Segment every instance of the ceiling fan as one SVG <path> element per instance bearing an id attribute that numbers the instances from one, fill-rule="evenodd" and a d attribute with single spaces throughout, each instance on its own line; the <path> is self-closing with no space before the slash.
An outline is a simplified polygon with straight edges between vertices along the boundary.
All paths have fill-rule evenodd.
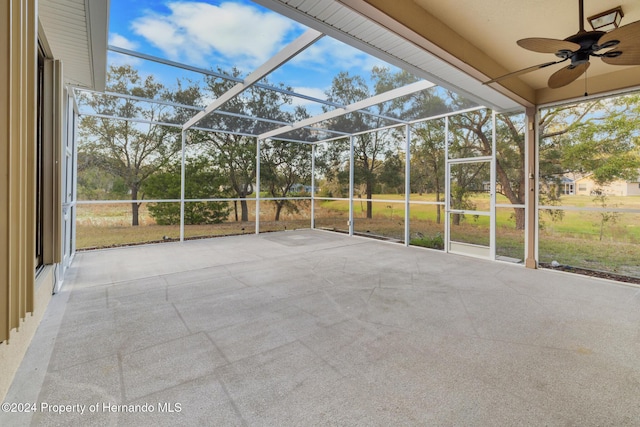
<path id="1" fill-rule="evenodd" d="M 579 0 L 579 31 L 563 40 L 547 38 L 527 38 L 516 41 L 519 46 L 528 50 L 541 53 L 552 53 L 561 60 L 547 62 L 522 69 L 496 78 L 483 83 L 488 84 L 527 73 L 556 64 L 570 61 L 569 65 L 564 67 L 552 74 L 548 81 L 548 87 L 553 88 L 559 88 L 572 82 L 585 73 L 590 65 L 590 57 L 599 57 L 604 62 L 611 65 L 640 65 L 640 20 L 615 29 L 609 32 L 599 31 L 584 31 L 584 17 L 583 0 Z"/>

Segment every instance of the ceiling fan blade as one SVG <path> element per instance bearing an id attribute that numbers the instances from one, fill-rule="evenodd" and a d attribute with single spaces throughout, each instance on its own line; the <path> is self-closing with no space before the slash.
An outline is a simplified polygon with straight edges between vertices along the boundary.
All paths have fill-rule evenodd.
<path id="1" fill-rule="evenodd" d="M 610 51 L 605 54 L 601 57 L 602 61 L 608 64 L 613 65 L 640 65 L 640 44 L 636 45 L 626 46 L 622 44 L 615 47 Z M 608 54 L 614 53 L 616 52 L 621 52 L 620 56 L 605 56 Z"/>
<path id="2" fill-rule="evenodd" d="M 543 68 L 565 61 L 566 59 L 562 60 L 549 62 L 532 66 L 519 70 L 506 74 L 482 83 L 484 85 L 496 82 L 505 79 L 514 77 Z"/>
<path id="3" fill-rule="evenodd" d="M 640 42 L 640 21 L 636 21 L 613 30 L 603 35 L 598 41 L 598 45 L 602 45 L 609 41 L 616 40 L 620 41 L 620 45 L 632 42 L 636 47 Z M 613 49 L 618 50 L 614 46 Z"/>
<path id="4" fill-rule="evenodd" d="M 586 71 L 590 65 L 589 61 L 571 68 L 573 66 L 571 65 L 563 68 L 551 75 L 548 81 L 548 86 L 554 89 L 559 88 L 568 84 L 572 82 L 582 75 Z"/>
<path id="5" fill-rule="evenodd" d="M 555 53 L 562 50 L 575 51 L 581 48 L 579 44 L 563 40 L 546 38 L 527 38 L 516 41 L 520 47 L 536 52 L 543 53 Z"/>

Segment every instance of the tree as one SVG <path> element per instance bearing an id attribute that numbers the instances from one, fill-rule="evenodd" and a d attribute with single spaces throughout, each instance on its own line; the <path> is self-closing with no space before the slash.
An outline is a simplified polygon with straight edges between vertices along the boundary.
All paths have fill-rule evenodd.
<path id="1" fill-rule="evenodd" d="M 366 200 L 366 218 L 372 218 L 372 197 L 379 173 L 385 160 L 385 154 L 395 152 L 395 144 L 398 138 L 394 136 L 393 130 L 385 130 L 364 133 L 354 136 L 354 175 L 355 181 L 363 184 Z M 373 67 L 371 75 L 374 87 L 372 91 L 363 77 L 350 75 L 346 72 L 341 72 L 333 79 L 331 88 L 327 92 L 328 100 L 341 105 L 348 105 L 403 85 L 415 78 L 404 71 L 394 74 L 385 68 Z M 383 116 L 398 116 L 400 111 L 406 107 L 407 99 L 398 99 L 387 103 L 379 104 L 370 109 L 373 114 L 357 113 L 349 113 L 336 118 L 331 127 L 336 130 L 351 133 L 356 133 L 383 127 L 386 123 Z M 328 159 L 325 163 L 336 168 L 341 168 L 345 163 L 344 155 L 349 152 L 349 140 L 345 139 L 330 144 L 326 154 Z M 343 168 L 326 173 L 328 177 L 335 177 L 344 182 L 348 177 Z"/>
<path id="2" fill-rule="evenodd" d="M 377 175 L 376 180 L 379 188 L 378 193 L 392 193 L 399 194 L 404 192 L 405 178 L 404 180 L 405 163 L 404 158 L 401 157 L 400 153 L 395 153 L 388 151 L 385 155 L 383 163 Z"/>
<path id="3" fill-rule="evenodd" d="M 513 205 L 520 205 L 525 203 L 525 183 L 524 160 L 525 153 L 524 138 L 524 117 L 520 115 L 513 115 L 501 114 L 496 117 L 496 133 L 497 137 L 495 162 L 496 168 L 497 192 L 502 193 Z M 493 156 L 493 138 L 491 133 L 492 113 L 489 109 L 481 109 L 453 116 L 450 118 L 452 131 L 461 140 L 458 144 L 449 149 L 455 151 L 457 157 Z M 514 207 L 514 215 L 517 229 L 524 229 L 525 224 L 524 209 Z M 488 181 L 489 177 L 485 175 L 484 179 Z"/>
<path id="4" fill-rule="evenodd" d="M 436 195 L 436 201 L 441 202 L 441 195 L 444 191 L 445 185 L 445 145 L 444 120 L 433 120 L 421 124 L 420 127 L 414 130 L 411 145 L 411 191 L 422 194 L 424 192 L 434 192 Z M 441 223 L 441 206 L 437 204 L 436 221 L 437 225 Z"/>
<path id="5" fill-rule="evenodd" d="M 525 205 L 525 195 L 526 179 L 524 166 L 525 154 L 525 122 L 523 114 L 497 114 L 496 119 L 496 169 L 497 193 L 504 195 L 512 205 Z M 543 182 L 568 171 L 563 165 L 566 154 L 567 136 L 581 125 L 583 118 L 595 107 L 592 103 L 578 108 L 563 106 L 542 115 L 539 123 L 540 135 L 539 151 L 541 160 L 539 164 L 540 176 Z M 455 125 L 465 129 L 473 135 L 473 140 L 469 140 L 466 155 L 475 155 L 492 156 L 492 140 L 489 127 L 492 114 L 490 110 L 478 110 L 453 117 L 452 121 Z M 514 207 L 515 229 L 522 230 L 525 226 L 525 209 Z M 549 204 L 555 203 L 553 194 L 543 194 L 541 198 Z M 553 213 L 552 218 L 561 218 L 561 212 Z M 561 122 L 562 126 L 552 125 L 557 121 Z"/>
<path id="6" fill-rule="evenodd" d="M 224 104 L 224 114 L 211 114 L 202 120 L 202 126 L 223 131 L 224 132 L 193 132 L 193 138 L 207 150 L 211 159 L 228 178 L 230 187 L 241 201 L 241 221 L 248 221 L 248 207 L 246 198 L 255 191 L 256 169 L 256 152 L 257 144 L 255 139 L 245 135 L 257 135 L 272 128 L 273 124 L 268 122 L 248 119 L 242 116 L 255 117 L 289 123 L 293 121 L 292 113 L 285 111 L 283 107 L 292 102 L 291 97 L 283 93 L 265 89 L 256 86 L 252 86 Z M 237 84 L 232 80 L 211 76 L 207 76 L 206 80 L 205 97 L 216 99 Z M 235 77 L 241 76 L 240 71 L 234 68 L 229 73 L 219 69 L 220 73 Z M 235 217 L 238 222 L 237 208 Z M 292 90 L 280 84 L 282 88 Z"/>
<path id="7" fill-rule="evenodd" d="M 478 180 L 485 180 L 488 176 L 488 163 L 463 163 L 454 165 L 451 169 L 451 181 L 450 188 L 451 208 L 458 210 L 473 210 L 477 207 L 471 200 L 471 193 L 474 191 L 479 191 L 478 184 Z M 453 225 L 460 225 L 461 220 L 465 218 L 465 214 L 455 213 L 453 216 Z"/>
<path id="8" fill-rule="evenodd" d="M 86 158 L 87 154 L 83 152 L 78 153 L 77 185 L 78 198 L 82 200 L 126 200 L 129 196 L 129 190 L 124 182 L 122 178 L 113 176 L 108 172 L 93 163 L 91 158 Z"/>
<path id="9" fill-rule="evenodd" d="M 563 164 L 565 169 L 584 174 L 590 174 L 592 179 L 599 185 L 603 186 L 615 180 L 633 180 L 637 179 L 640 166 L 640 120 L 638 116 L 640 109 L 637 104 L 640 100 L 640 95 L 632 95 L 617 98 L 608 102 L 599 102 L 597 110 L 579 127 L 575 129 L 573 137 L 568 141 L 563 151 Z"/>
<path id="10" fill-rule="evenodd" d="M 130 195 L 132 212 L 132 226 L 139 225 L 139 208 L 144 195 L 141 191 L 146 180 L 154 173 L 167 165 L 180 149 L 179 132 L 174 129 L 151 122 L 172 122 L 176 111 L 167 106 L 125 98 L 107 95 L 84 94 L 81 100 L 97 114 L 114 117 L 146 120 L 152 124 L 143 124 L 130 121 L 92 116 L 83 116 L 80 123 L 80 134 L 83 140 L 79 145 L 79 158 L 83 163 L 78 166 L 80 170 L 93 166 L 105 171 L 115 178 L 123 181 Z M 142 98 L 167 100 L 174 96 L 161 84 L 155 81 L 153 77 L 141 78 L 136 70 L 128 66 L 110 66 L 105 90 L 118 93 Z"/>
<path id="11" fill-rule="evenodd" d="M 571 106 L 563 106 L 548 110 L 542 114 L 539 124 L 539 146 L 540 160 L 539 165 L 540 177 L 543 183 L 560 176 L 570 170 L 567 166 L 567 153 L 571 134 L 584 125 L 584 119 L 596 108 L 597 102 L 592 102 Z M 524 132 L 525 122 L 523 114 L 497 114 L 496 119 L 496 170 L 497 192 L 503 195 L 514 205 L 523 205 L 525 201 L 525 193 L 526 179 L 524 167 L 525 151 Z M 492 137 L 490 131 L 492 112 L 484 109 L 453 116 L 451 122 L 454 132 L 466 142 L 455 149 L 460 150 L 459 157 L 492 156 Z M 520 230 L 525 226 L 524 209 L 514 207 L 515 227 Z M 549 203 L 554 203 L 553 194 L 543 194 L 542 199 L 547 198 Z M 454 129 L 466 130 L 467 134 L 459 132 Z"/>
<path id="12" fill-rule="evenodd" d="M 599 227 L 599 240 L 602 241 L 605 226 L 608 224 L 614 225 L 620 218 L 620 212 L 603 211 L 599 212 L 600 222 L 595 224 Z M 618 208 L 617 204 L 610 206 L 608 203 L 608 197 L 606 193 L 599 188 L 596 193 L 596 197 L 592 200 L 595 202 L 603 209 L 609 207 Z"/>
<path id="13" fill-rule="evenodd" d="M 289 196 L 295 185 L 311 181 L 311 145 L 294 142 L 273 140 L 269 142 L 265 142 L 261 151 L 261 186 L 267 190 L 272 198 L 276 198 L 273 202 L 276 206 L 275 221 L 279 221 L 281 212 L 284 207 L 297 213 L 296 203 L 283 199 Z"/>
<path id="14" fill-rule="evenodd" d="M 185 199 L 209 199 L 226 197 L 220 190 L 223 179 L 218 172 L 210 166 L 206 158 L 201 157 L 189 159 L 185 164 Z M 179 199 L 181 195 L 181 162 L 176 162 L 164 170 L 156 173 L 144 182 L 144 190 L 151 199 Z M 229 208 L 226 202 L 207 201 L 185 202 L 185 224 L 189 225 L 202 224 L 216 224 L 225 221 L 229 214 Z M 180 204 L 173 202 L 165 203 L 150 203 L 149 212 L 159 225 L 174 225 L 180 223 Z"/>
<path id="15" fill-rule="evenodd" d="M 442 196 L 445 186 L 445 120 L 430 120 L 419 124 L 413 129 L 410 147 L 411 153 L 411 191 L 420 193 L 425 192 L 434 192 L 436 196 L 436 203 L 445 200 Z M 441 93 L 441 88 L 435 87 L 417 93 L 412 96 L 412 101 L 407 112 L 408 117 L 414 119 L 421 119 L 449 112 L 451 108 L 447 102 L 451 97 L 448 92 Z M 441 204 L 436 204 L 436 223 L 441 224 Z"/>
<path id="16" fill-rule="evenodd" d="M 249 217 L 248 205 L 246 199 L 254 192 L 254 188 L 256 177 L 256 143 L 255 139 L 239 135 L 215 132 L 209 132 L 206 137 L 206 141 L 210 146 L 208 153 L 212 161 L 223 173 L 226 178 L 231 189 L 240 200 L 241 210 L 241 218 L 238 217 L 237 207 L 234 209 L 235 215 L 235 221 L 248 221 Z"/>
<path id="17" fill-rule="evenodd" d="M 560 179 L 566 175 L 589 175 L 600 187 L 618 179 L 626 180 L 637 179 L 640 163 L 640 96 L 636 94 L 549 108 L 541 112 L 540 128 L 539 165 L 541 182 L 546 190 L 541 196 L 542 204 L 553 205 L 560 204 Z M 615 214 L 609 217 L 607 213 L 603 213 L 600 224 L 602 233 L 604 225 L 609 222 L 614 223 L 617 218 Z M 553 220 L 562 219 L 563 210 L 546 210 Z M 593 199 L 603 207 L 607 205 L 606 197 Z"/>
<path id="18" fill-rule="evenodd" d="M 539 130 L 539 174 L 542 184 L 549 182 L 557 182 L 562 175 L 576 171 L 573 166 L 566 163 L 566 149 L 576 141 L 575 135 L 579 128 L 584 126 L 586 122 L 598 108 L 599 101 L 590 101 L 577 104 L 560 106 L 541 110 L 538 124 Z"/>

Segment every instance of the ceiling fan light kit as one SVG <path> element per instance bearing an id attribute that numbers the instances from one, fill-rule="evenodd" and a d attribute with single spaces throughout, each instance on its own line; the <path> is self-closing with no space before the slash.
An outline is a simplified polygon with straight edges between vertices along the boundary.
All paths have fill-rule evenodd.
<path id="1" fill-rule="evenodd" d="M 619 27 L 621 20 L 624 15 L 620 6 L 615 8 L 598 14 L 587 18 L 590 24 L 594 31 L 609 31 Z"/>
<path id="2" fill-rule="evenodd" d="M 486 82 L 484 84 L 492 83 L 570 60 L 570 64 L 553 73 L 548 82 L 548 86 L 553 89 L 562 87 L 571 83 L 584 74 L 589 66 L 591 57 L 599 57 L 604 62 L 611 65 L 640 65 L 640 21 L 635 22 L 619 27 L 620 21 L 624 15 L 620 6 L 605 12 L 589 17 L 588 20 L 594 29 L 593 31 L 584 31 L 584 17 L 583 0 L 579 0 L 579 31 L 563 40 L 548 38 L 527 38 L 516 41 L 518 45 L 525 49 L 540 53 L 551 53 L 560 59 L 556 61 L 539 64 L 506 74 Z"/>

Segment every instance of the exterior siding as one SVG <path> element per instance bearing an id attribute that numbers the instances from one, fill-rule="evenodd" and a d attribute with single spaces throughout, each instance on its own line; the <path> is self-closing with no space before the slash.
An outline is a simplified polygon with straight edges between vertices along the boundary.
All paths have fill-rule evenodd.
<path id="1" fill-rule="evenodd" d="M 597 185 L 593 180 L 587 177 L 585 177 L 580 179 L 576 180 L 575 187 L 576 191 L 576 195 L 588 196 L 594 194 L 597 189 L 601 188 L 604 193 L 608 195 L 621 196 L 629 196 L 640 195 L 640 182 L 631 182 L 619 180 L 613 182 L 607 185 L 601 186 Z"/>

